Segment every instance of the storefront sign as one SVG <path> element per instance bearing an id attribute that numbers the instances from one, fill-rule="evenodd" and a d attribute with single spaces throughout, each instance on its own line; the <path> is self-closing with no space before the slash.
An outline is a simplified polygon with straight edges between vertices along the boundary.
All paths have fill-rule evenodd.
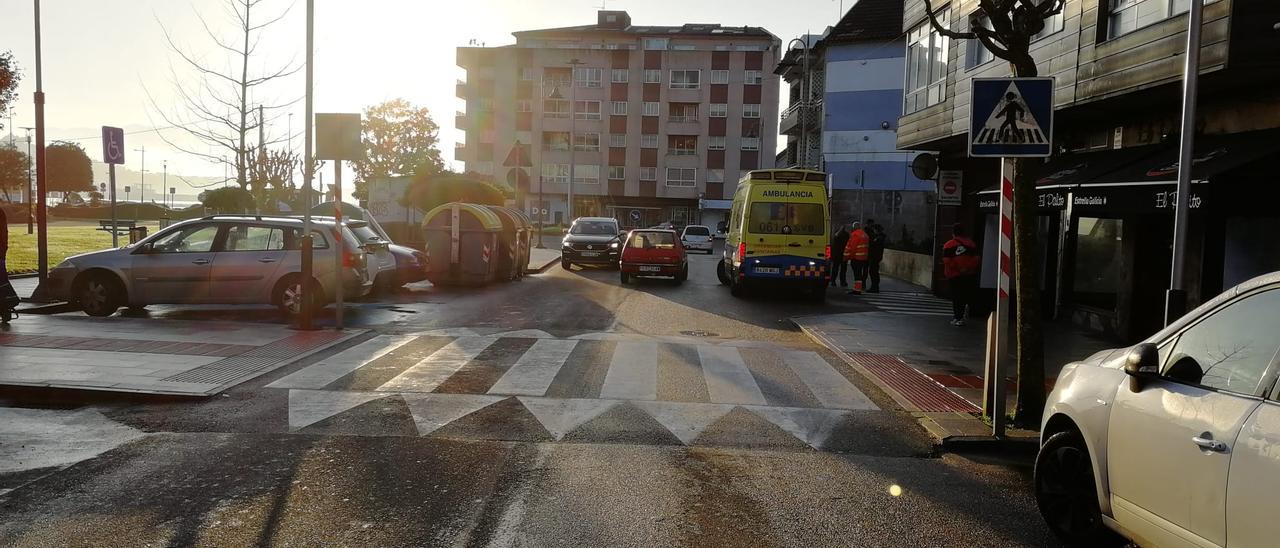
<path id="1" fill-rule="evenodd" d="M 1075 190 L 1072 194 L 1072 206 L 1077 210 L 1093 214 L 1102 213 L 1140 213 L 1164 211 L 1172 211 L 1177 205 L 1177 192 L 1170 187 L 1130 186 L 1092 189 L 1084 188 Z M 1204 194 L 1206 189 L 1199 189 L 1192 194 L 1189 207 L 1195 211 L 1204 207 Z"/>

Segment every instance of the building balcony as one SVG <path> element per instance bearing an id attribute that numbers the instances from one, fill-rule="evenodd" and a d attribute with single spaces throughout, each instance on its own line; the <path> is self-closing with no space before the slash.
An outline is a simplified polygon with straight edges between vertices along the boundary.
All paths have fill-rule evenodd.
<path id="1" fill-rule="evenodd" d="M 456 83 L 455 89 L 457 98 L 466 99 L 468 95 L 468 87 L 466 82 L 459 79 Z"/>
<path id="2" fill-rule="evenodd" d="M 457 161 L 465 161 L 466 148 L 464 144 L 459 143 L 455 145 L 454 154 L 453 158 Z"/>
<path id="3" fill-rule="evenodd" d="M 822 108 L 822 101 L 811 101 L 807 103 L 793 103 L 780 114 L 779 133 L 789 135 L 798 133 L 803 121 L 809 121 L 807 131 L 820 131 L 820 115 Z"/>
<path id="4" fill-rule="evenodd" d="M 455 116 L 455 128 L 458 129 L 463 130 L 467 129 L 468 121 L 466 113 L 460 111 L 456 111 Z"/>
<path id="5" fill-rule="evenodd" d="M 696 116 L 669 116 L 667 119 L 667 133 L 671 135 L 696 135 L 704 133 L 702 126 Z"/>

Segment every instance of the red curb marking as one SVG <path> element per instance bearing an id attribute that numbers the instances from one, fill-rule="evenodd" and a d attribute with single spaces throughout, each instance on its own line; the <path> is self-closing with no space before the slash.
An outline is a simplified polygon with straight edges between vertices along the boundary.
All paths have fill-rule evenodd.
<path id="1" fill-rule="evenodd" d="M 901 395 L 921 411 L 928 412 L 979 412 L 979 408 L 951 391 L 928 376 L 907 365 L 895 356 L 867 353 L 845 353 L 850 359 L 881 379 L 884 383 Z"/>

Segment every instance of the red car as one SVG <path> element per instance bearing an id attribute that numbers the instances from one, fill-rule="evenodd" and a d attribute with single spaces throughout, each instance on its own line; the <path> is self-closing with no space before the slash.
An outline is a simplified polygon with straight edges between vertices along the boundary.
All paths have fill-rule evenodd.
<path id="1" fill-rule="evenodd" d="M 688 278 L 688 266 L 686 252 L 674 230 L 651 229 L 632 230 L 627 238 L 620 259 L 621 283 L 626 284 L 635 276 L 658 276 L 673 277 L 678 285 Z"/>

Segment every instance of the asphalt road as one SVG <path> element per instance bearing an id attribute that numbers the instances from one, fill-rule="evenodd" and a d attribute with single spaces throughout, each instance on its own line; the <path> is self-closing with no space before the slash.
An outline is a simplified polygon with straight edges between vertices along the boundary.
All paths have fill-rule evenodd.
<path id="1" fill-rule="evenodd" d="M 1025 463 L 938 456 L 919 425 L 870 384 L 812 343 L 787 320 L 790 316 L 866 310 L 854 301 L 835 295 L 824 306 L 780 291 L 736 300 L 715 280 L 715 257 L 693 256 L 689 282 L 650 280 L 622 287 L 616 271 L 555 268 L 517 283 L 470 290 L 435 288 L 353 306 L 347 319 L 371 332 L 341 347 L 250 381 L 214 398 L 196 401 L 92 396 L 10 402 L 11 406 L 54 407 L 34 414 L 80 413 L 72 424 L 103 422 L 107 427 L 65 430 L 65 436 L 121 440 L 112 450 L 69 464 L 0 473 L 0 545 L 168 546 L 323 545 L 378 546 L 1040 546 L 1054 544 L 1033 506 Z M 280 319 L 266 309 L 150 307 L 150 317 L 274 322 Z"/>

